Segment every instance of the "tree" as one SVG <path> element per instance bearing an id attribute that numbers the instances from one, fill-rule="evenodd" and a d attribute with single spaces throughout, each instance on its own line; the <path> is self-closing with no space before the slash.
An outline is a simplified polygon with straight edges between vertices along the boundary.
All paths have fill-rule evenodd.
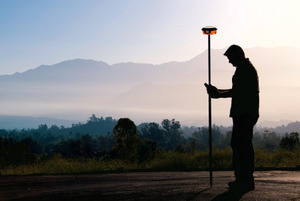
<path id="1" fill-rule="evenodd" d="M 153 141 L 148 139 L 144 139 L 146 140 L 140 141 L 138 149 L 138 161 L 141 163 L 146 161 L 150 161 L 155 158 L 156 153 L 157 151 L 156 147 L 156 143 Z"/>
<path id="2" fill-rule="evenodd" d="M 104 137 L 105 136 L 99 136 L 97 141 L 99 142 L 97 142 L 98 146 L 98 151 L 109 151 L 113 148 L 114 142 L 114 136 L 112 134 L 108 134 L 108 135 Z"/>
<path id="3" fill-rule="evenodd" d="M 165 146 L 166 150 L 174 150 L 174 148 L 178 146 L 183 142 L 183 138 L 181 128 L 179 121 L 175 121 L 175 119 L 172 119 L 171 121 L 167 119 L 164 119 L 161 124 L 164 129 L 166 142 L 165 141 Z"/>
<path id="4" fill-rule="evenodd" d="M 11 138 L 7 139 L 2 139 L 0 136 L 0 168 L 10 165 L 30 164 L 37 160 L 37 155 L 30 152 L 30 146 L 24 141 L 16 141 Z"/>
<path id="5" fill-rule="evenodd" d="M 280 142 L 280 137 L 274 132 L 265 131 L 263 134 L 263 139 L 262 137 L 263 143 L 263 148 L 268 149 L 266 150 L 272 151 L 276 150 L 279 146 Z"/>
<path id="6" fill-rule="evenodd" d="M 299 135 L 297 132 L 291 132 L 289 136 L 287 135 L 281 139 L 280 146 L 283 149 L 293 150 L 298 149 L 300 144 Z"/>
<path id="7" fill-rule="evenodd" d="M 212 130 L 212 139 L 213 147 L 221 149 L 226 147 L 229 146 L 230 146 L 231 132 L 228 131 L 225 136 L 222 132 L 218 126 L 213 125 Z M 205 150 L 208 149 L 209 139 L 209 131 L 208 127 L 202 127 L 197 130 L 199 131 L 195 131 L 192 135 L 196 142 L 197 148 L 201 150 Z"/>
<path id="8" fill-rule="evenodd" d="M 89 121 L 88 122 L 94 123 L 98 122 L 99 119 L 94 115 L 96 114 L 92 114 L 92 116 L 91 116 Z"/>
<path id="9" fill-rule="evenodd" d="M 190 151 L 189 151 L 191 155 L 194 155 L 196 151 L 196 142 L 195 141 L 191 141 L 190 144 Z"/>
<path id="10" fill-rule="evenodd" d="M 204 150 L 208 149 L 208 128 L 204 127 L 200 128 L 199 127 L 198 131 L 195 131 L 192 135 L 196 142 L 196 145 L 197 149 Z"/>
<path id="11" fill-rule="evenodd" d="M 93 151 L 93 141 L 91 136 L 89 135 L 84 135 L 81 137 L 82 145 L 82 149 L 84 150 L 82 150 L 84 154 L 86 157 L 90 157 L 92 155 Z"/>
<path id="12" fill-rule="evenodd" d="M 39 125 L 38 129 L 36 131 L 41 134 L 46 134 L 48 130 L 48 126 L 46 124 L 42 124 L 40 125 Z"/>
<path id="13" fill-rule="evenodd" d="M 20 142 L 23 142 L 29 146 L 30 148 L 30 152 L 34 154 L 41 155 L 43 153 L 43 149 L 42 145 L 38 143 L 38 142 L 34 140 L 30 137 L 28 137 L 24 139 Z"/>
<path id="14" fill-rule="evenodd" d="M 116 126 L 114 127 L 113 132 L 115 140 L 115 148 L 117 152 L 118 157 L 126 160 L 133 161 L 136 159 L 139 141 L 140 141 L 138 134 L 137 128 L 133 121 L 128 118 L 123 118 L 119 119 Z"/>
<path id="15" fill-rule="evenodd" d="M 164 145 L 165 139 L 164 132 L 159 126 L 159 124 L 152 122 L 153 123 L 145 124 L 141 129 L 141 135 L 142 139 L 148 139 L 154 141 L 158 147 L 163 147 Z"/>
<path id="16" fill-rule="evenodd" d="M 71 139 L 65 142 L 60 143 L 61 145 L 61 152 L 58 152 L 64 156 L 79 157 L 81 157 L 83 154 L 83 145 L 81 140 L 77 139 Z"/>

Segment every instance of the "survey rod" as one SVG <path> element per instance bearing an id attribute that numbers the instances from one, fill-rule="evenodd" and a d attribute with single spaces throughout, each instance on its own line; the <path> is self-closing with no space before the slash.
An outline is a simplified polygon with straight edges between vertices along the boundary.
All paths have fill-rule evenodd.
<path id="1" fill-rule="evenodd" d="M 212 171 L 212 130 L 211 126 L 212 122 L 211 101 L 211 97 L 209 94 L 208 99 L 208 113 L 209 131 L 209 163 L 210 181 L 210 186 L 212 189 L 212 184 L 213 184 L 212 180 L 213 176 Z M 211 85 L 211 65 L 210 58 L 211 60 L 210 49 L 210 36 L 216 34 L 217 28 L 212 26 L 207 26 L 203 28 L 202 29 L 204 35 L 208 35 L 208 84 Z"/>

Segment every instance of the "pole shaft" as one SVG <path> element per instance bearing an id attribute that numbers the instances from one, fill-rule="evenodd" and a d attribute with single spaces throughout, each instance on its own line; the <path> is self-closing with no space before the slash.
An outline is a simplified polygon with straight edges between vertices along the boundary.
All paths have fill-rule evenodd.
<path id="1" fill-rule="evenodd" d="M 212 130 L 211 126 L 212 122 L 211 101 L 211 97 L 209 94 L 209 101 L 208 99 L 209 109 L 209 162 L 210 180 L 210 186 L 212 189 Z M 209 86 L 211 83 L 211 65 L 210 45 L 210 35 L 208 35 L 208 78 Z"/>
<path id="2" fill-rule="evenodd" d="M 210 52 L 210 35 L 208 35 L 208 81 L 210 85 L 211 83 L 211 64 L 210 57 L 211 59 Z"/>

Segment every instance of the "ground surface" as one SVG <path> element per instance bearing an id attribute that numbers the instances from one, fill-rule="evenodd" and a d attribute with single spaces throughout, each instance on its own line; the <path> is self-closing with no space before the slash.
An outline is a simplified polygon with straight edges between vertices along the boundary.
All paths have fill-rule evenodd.
<path id="1" fill-rule="evenodd" d="M 300 201 L 300 171 L 261 171 L 255 173 L 256 189 L 243 195 L 242 197 L 234 197 L 227 193 L 227 183 L 233 180 L 233 173 L 228 171 L 213 172 L 213 187 L 210 189 L 209 180 L 209 172 L 153 172 L 112 174 L 92 175 L 52 176 L 4 176 L 0 177 L 0 200 L 6 201 L 15 200 L 21 201 L 26 200 L 34 201 L 53 200 L 73 201 L 82 200 L 89 200 L 87 201 L 99 200 L 103 201 L 110 200 L 118 201 L 116 200 L 128 201 L 133 200 L 152 201 L 205 201 L 218 200 L 223 201 L 228 200 L 233 201 L 237 200 L 246 201 Z"/>

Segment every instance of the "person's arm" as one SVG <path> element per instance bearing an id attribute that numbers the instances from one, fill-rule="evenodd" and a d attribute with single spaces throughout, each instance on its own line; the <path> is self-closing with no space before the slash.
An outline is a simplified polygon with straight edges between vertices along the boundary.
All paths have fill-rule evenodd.
<path id="1" fill-rule="evenodd" d="M 226 98 L 234 96 L 233 95 L 233 90 L 231 89 L 218 89 L 220 99 L 221 98 Z"/>
<path id="2" fill-rule="evenodd" d="M 207 92 L 211 97 L 212 98 L 223 98 L 232 97 L 233 92 L 232 89 L 218 89 L 214 86 L 213 85 L 209 85 L 205 83 L 206 89 L 207 87 Z"/>

